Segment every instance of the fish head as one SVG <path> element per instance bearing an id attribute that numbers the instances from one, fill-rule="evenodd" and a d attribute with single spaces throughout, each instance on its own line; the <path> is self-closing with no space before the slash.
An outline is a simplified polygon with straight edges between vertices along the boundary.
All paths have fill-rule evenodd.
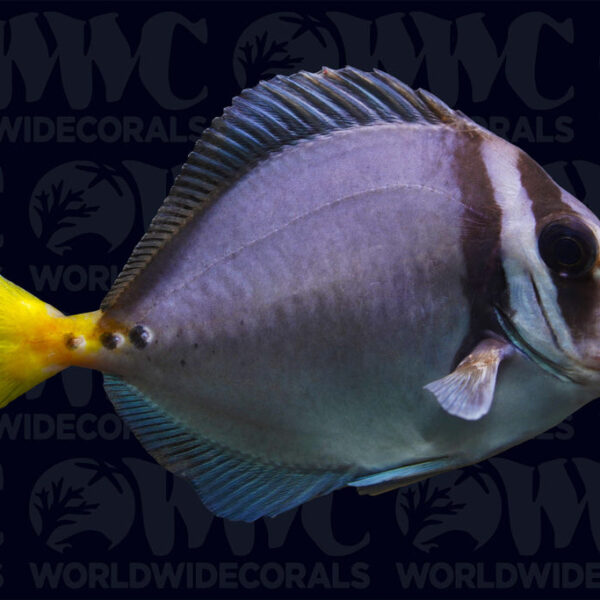
<path id="1" fill-rule="evenodd" d="M 525 153 L 518 151 L 517 158 L 518 184 L 504 191 L 501 242 L 501 258 L 506 284 L 503 296 L 496 301 L 495 311 L 502 329 L 516 347 L 546 370 L 560 379 L 600 390 L 600 220 L 585 205 L 555 183 L 546 172 Z"/>

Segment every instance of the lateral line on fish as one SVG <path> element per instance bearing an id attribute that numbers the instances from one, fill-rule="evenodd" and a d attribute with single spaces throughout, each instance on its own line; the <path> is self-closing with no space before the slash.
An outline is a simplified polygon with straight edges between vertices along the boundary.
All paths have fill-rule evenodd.
<path id="1" fill-rule="evenodd" d="M 186 281 L 169 289 L 169 291 L 162 296 L 162 300 L 171 296 L 207 273 L 215 267 L 240 253 L 242 251 L 264 241 L 282 231 L 288 227 L 306 218 L 326 209 L 365 194 L 381 191 L 389 191 L 399 189 L 407 189 L 426 190 L 451 200 L 455 199 L 453 195 L 444 190 L 425 185 L 417 184 L 396 184 L 386 186 L 379 186 L 367 189 L 321 205 L 294 218 L 277 228 L 260 237 L 253 240 L 220 257 L 207 266 L 200 272 L 190 276 Z M 155 310 L 156 305 L 153 305 L 142 313 L 140 319 L 143 320 Z"/>
<path id="2" fill-rule="evenodd" d="M 215 118 L 197 141 L 168 195 L 141 241 L 135 247 L 128 263 L 132 267 L 121 272 L 101 304 L 102 311 L 110 308 L 166 243 L 193 218 L 197 218 L 219 199 L 238 179 L 264 159 L 290 145 L 357 127 L 387 124 L 406 126 L 446 127 L 465 132 L 474 131 L 484 135 L 492 135 L 463 114 L 453 110 L 438 98 L 424 90 L 414 90 L 387 74 L 376 69 L 369 74 L 349 66 L 339 70 L 324 68 L 317 73 L 300 72 L 289 76 L 277 76 L 250 89 L 243 90 L 224 111 L 223 116 Z M 183 209 L 188 215 L 178 215 L 170 221 L 171 209 L 182 196 L 191 204 Z M 130 262 L 140 258 L 140 249 L 144 249 L 141 264 Z"/>

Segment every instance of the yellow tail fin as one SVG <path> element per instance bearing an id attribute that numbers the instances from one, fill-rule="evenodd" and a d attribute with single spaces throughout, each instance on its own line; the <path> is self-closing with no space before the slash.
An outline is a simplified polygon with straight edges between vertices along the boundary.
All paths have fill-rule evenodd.
<path id="1" fill-rule="evenodd" d="M 20 287 L 0 276 L 0 407 L 4 406 L 42 381 L 72 364 L 86 364 L 82 357 L 96 350 L 94 342 L 91 348 L 89 341 L 97 340 L 98 336 L 94 335 L 100 315 L 100 311 L 71 316 L 66 316 L 56 309 L 40 300 Z"/>

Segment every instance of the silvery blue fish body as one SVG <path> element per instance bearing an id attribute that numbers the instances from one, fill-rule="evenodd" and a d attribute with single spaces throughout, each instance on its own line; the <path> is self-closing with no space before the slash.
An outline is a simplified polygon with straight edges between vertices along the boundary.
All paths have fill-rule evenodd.
<path id="1" fill-rule="evenodd" d="M 245 520 L 277 514 L 316 496 L 349 484 L 366 493 L 378 493 L 448 469 L 477 462 L 551 427 L 600 393 L 598 254 L 599 221 L 586 207 L 555 184 L 531 158 L 425 92 L 414 92 L 387 74 L 347 69 L 277 78 L 242 93 L 200 138 L 165 202 L 103 304 L 99 322 L 103 340 L 91 366 L 103 370 L 109 398 L 148 451 L 164 466 L 190 480 L 207 506 L 219 515 Z"/>

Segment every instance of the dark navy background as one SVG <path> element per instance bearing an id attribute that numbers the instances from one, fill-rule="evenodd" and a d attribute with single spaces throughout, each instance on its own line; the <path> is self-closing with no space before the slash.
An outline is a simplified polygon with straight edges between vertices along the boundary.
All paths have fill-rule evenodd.
<path id="1" fill-rule="evenodd" d="M 2 274 L 68 313 L 95 309 L 162 200 L 198 134 L 241 89 L 274 74 L 351 64 L 361 68 L 381 67 L 415 87 L 423 87 L 517 143 L 597 212 L 600 208 L 600 161 L 598 157 L 600 39 L 597 32 L 597 3 L 469 3 L 389 2 L 349 3 L 125 2 L 53 3 L 3 2 L 0 6 L 0 260 Z M 377 497 L 362 497 L 347 489 L 279 517 L 250 524 L 224 522 L 208 513 L 188 486 L 159 468 L 118 420 L 103 391 L 100 374 L 71 368 L 0 412 L 0 596 L 4 598 L 239 598 L 419 598 L 598 597 L 600 593 L 600 454 L 597 450 L 599 405 L 592 403 L 552 431 L 485 463 Z"/>

